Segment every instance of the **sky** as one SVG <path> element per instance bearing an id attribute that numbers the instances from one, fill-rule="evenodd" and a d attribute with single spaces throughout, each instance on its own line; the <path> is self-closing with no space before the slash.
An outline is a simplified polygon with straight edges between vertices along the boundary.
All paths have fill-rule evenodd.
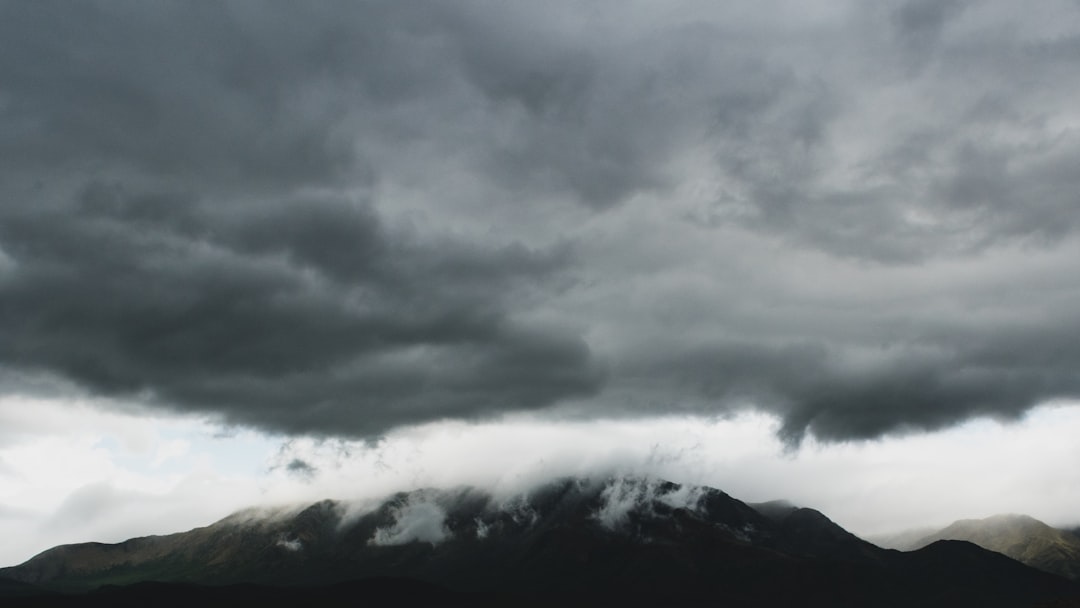
<path id="1" fill-rule="evenodd" d="M 480 483 L 508 490 L 549 475 L 617 470 L 712 484 L 748 501 L 786 497 L 820 509 L 856 532 L 868 533 L 1016 509 L 1063 524 L 1080 510 L 1075 441 L 1080 424 L 1080 137 L 1080 3 L 1074 1 L 844 1 L 453 3 L 339 2 L 44 2 L 0 1 L 0 534 L 12 539 L 0 563 L 14 563 L 59 541 L 112 540 L 206 523 L 248 503 L 321 498 L 319 492 L 362 497 L 417 484 Z"/>

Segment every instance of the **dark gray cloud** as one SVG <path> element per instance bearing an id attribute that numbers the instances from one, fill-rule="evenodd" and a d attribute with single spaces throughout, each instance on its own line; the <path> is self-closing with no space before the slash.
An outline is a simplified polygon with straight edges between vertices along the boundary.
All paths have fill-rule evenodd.
<path id="1" fill-rule="evenodd" d="M 1042 400 L 1080 395 L 1076 350 L 1060 337 L 1075 334 L 1077 171 L 1075 59 L 1080 40 L 1069 2 L 1025 12 L 1002 2 L 910 2 L 875 5 L 816 3 L 568 4 L 551 8 L 492 4 L 294 3 L 0 3 L 0 385 L 12 393 L 71 382 L 81 390 L 286 432 L 371 435 L 401 424 L 541 409 L 590 415 L 728 411 L 759 406 L 783 416 L 785 437 L 866 438 L 897 430 L 938 428 L 978 414 L 1011 419 Z"/>
<path id="2" fill-rule="evenodd" d="M 1080 351 L 1065 337 L 1080 328 L 1080 319 L 1073 319 L 1071 326 L 1057 330 L 1045 327 L 993 336 L 957 335 L 935 341 L 941 349 L 931 352 L 912 350 L 897 352 L 880 364 L 856 365 L 845 359 L 844 349 L 820 342 L 770 348 L 752 344 L 731 344 L 685 353 L 653 373 L 670 379 L 697 398 L 684 399 L 691 410 L 706 407 L 708 402 L 751 403 L 782 414 L 781 437 L 796 444 L 808 433 L 825 440 L 873 438 L 892 431 L 920 431 L 938 429 L 977 416 L 1006 420 L 1016 420 L 1027 408 L 1052 399 L 1074 397 L 1080 392 Z"/>
<path id="3" fill-rule="evenodd" d="M 298 458 L 294 458 L 285 466 L 285 470 L 289 473 L 298 477 L 310 479 L 318 472 L 318 469 L 304 460 Z"/>
<path id="4" fill-rule="evenodd" d="M 364 202 L 315 198 L 239 207 L 207 204 L 181 196 L 129 193 L 123 187 L 91 184 L 79 195 L 76 206 L 52 214 L 27 209 L 5 216 L 0 241 L 17 266 L 4 280 L 0 319 L 8 330 L 0 354 L 9 365 L 56 372 L 99 391 L 222 412 L 232 420 L 294 431 L 371 433 L 396 423 L 448 416 L 468 416 L 510 408 L 536 408 L 566 396 L 587 394 L 596 389 L 600 376 L 583 340 L 567 332 L 516 321 L 510 309 L 531 290 L 549 282 L 571 260 L 566 250 L 532 251 L 519 245 L 479 246 L 455 241 L 421 242 L 387 231 Z"/>

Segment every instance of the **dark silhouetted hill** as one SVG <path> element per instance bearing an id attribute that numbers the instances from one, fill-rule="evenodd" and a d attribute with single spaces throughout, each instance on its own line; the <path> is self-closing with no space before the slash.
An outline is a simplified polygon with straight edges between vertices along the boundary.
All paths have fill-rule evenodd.
<path id="1" fill-rule="evenodd" d="M 564 479 L 511 498 L 498 498 L 476 489 L 424 490 L 397 494 L 381 502 L 364 505 L 325 501 L 301 508 L 242 511 L 210 526 L 178 534 L 139 538 L 116 544 L 89 543 L 56 547 L 0 574 L 10 580 L 72 595 L 45 599 L 49 605 L 233 605 L 254 602 L 258 605 L 646 605 L 863 606 L 1023 606 L 1080 595 L 1076 584 L 965 542 L 940 542 L 910 553 L 882 549 L 857 538 L 817 511 L 790 506 L 755 509 L 713 488 L 683 486 L 656 480 L 619 478 L 603 480 Z M 43 605 L 24 597 L 19 605 Z"/>

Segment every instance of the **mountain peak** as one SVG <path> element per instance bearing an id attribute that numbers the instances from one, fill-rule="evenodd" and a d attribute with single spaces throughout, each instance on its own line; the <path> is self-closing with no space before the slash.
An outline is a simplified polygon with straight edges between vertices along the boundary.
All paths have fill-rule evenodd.
<path id="1" fill-rule="evenodd" d="M 788 500 L 781 499 L 760 503 L 751 503 L 750 506 L 769 519 L 778 522 L 784 519 L 799 507 Z"/>

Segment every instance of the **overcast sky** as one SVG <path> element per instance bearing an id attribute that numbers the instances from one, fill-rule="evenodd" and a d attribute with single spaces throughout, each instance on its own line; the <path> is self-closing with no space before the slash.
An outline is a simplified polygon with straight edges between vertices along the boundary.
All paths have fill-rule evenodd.
<path id="1" fill-rule="evenodd" d="M 209 518 L 246 501 L 306 496 L 347 472 L 357 487 L 509 479 L 510 469 L 582 472 L 569 462 L 640 468 L 754 494 L 754 476 L 774 485 L 749 499 L 797 497 L 865 531 L 942 518 L 969 500 L 907 518 L 880 498 L 898 490 L 938 505 L 961 475 L 994 513 L 1026 491 L 1046 518 L 1080 511 L 1072 449 L 1080 416 L 1080 296 L 1080 2 L 1067 1 L 754 2 L 319 2 L 0 2 L 0 421 L 0 528 L 114 536 L 140 531 L 133 516 L 94 528 L 92 513 L 163 510 Z M 506 437 L 525 447 L 499 475 L 487 469 Z M 992 437 L 1017 451 L 979 466 L 966 466 Z M 413 455 L 368 462 L 391 445 Z M 371 483 L 378 461 L 398 472 Z M 143 522 L 207 523 L 145 514 Z M 453 463 L 454 470 L 432 475 L 431 462 Z M 233 490 L 196 490 L 195 478 Z M 928 459 L 935 475 L 913 473 Z"/>

